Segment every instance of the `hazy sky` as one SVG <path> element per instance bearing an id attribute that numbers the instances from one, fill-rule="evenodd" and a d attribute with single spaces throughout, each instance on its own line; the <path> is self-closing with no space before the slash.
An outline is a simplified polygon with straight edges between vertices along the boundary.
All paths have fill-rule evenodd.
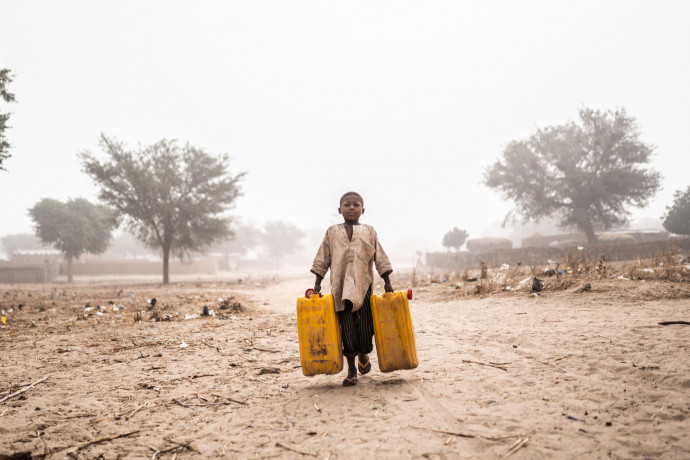
<path id="1" fill-rule="evenodd" d="M 230 170 L 248 172 L 235 214 L 259 224 L 269 220 L 285 220 L 307 228 L 324 228 L 334 221 L 339 195 L 353 188 L 364 195 L 366 212 L 361 222 L 374 224 L 383 241 L 415 238 L 437 243 L 453 225 L 467 229 L 473 237 L 493 235 L 510 206 L 481 184 L 484 168 L 496 159 L 510 140 L 527 137 L 535 128 L 573 120 L 582 106 L 602 109 L 624 107 L 638 120 L 644 140 L 657 146 L 654 166 L 663 173 L 663 188 L 647 209 L 634 211 L 633 217 L 660 217 L 677 189 L 688 187 L 690 142 L 690 1 L 455 2 L 342 2 L 18 1 L 0 0 L 0 68 L 10 68 L 16 77 L 10 88 L 16 95 L 18 103 L 1 107 L 12 112 L 7 136 L 13 145 L 6 172 L 0 172 L 0 235 L 32 231 L 26 210 L 42 197 L 96 199 L 97 189 L 82 170 L 76 153 L 86 150 L 97 152 L 100 132 L 134 146 L 169 137 L 233 157 Z"/>

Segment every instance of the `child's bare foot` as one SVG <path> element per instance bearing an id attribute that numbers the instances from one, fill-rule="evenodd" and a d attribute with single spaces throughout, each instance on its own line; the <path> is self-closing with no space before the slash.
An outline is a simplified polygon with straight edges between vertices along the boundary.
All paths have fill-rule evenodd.
<path id="1" fill-rule="evenodd" d="M 365 374 L 369 373 L 371 370 L 371 365 L 370 360 L 368 354 L 359 354 L 358 359 L 358 368 L 360 373 L 364 375 Z"/>
<path id="2" fill-rule="evenodd" d="M 355 365 L 355 357 L 347 357 L 348 369 L 347 376 L 343 382 L 343 386 L 352 386 L 356 385 L 357 381 L 357 369 Z"/>

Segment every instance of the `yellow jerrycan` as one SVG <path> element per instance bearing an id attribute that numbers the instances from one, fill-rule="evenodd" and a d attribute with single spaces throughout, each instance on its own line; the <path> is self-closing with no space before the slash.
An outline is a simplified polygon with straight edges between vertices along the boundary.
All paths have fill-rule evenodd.
<path id="1" fill-rule="evenodd" d="M 408 300 L 411 296 L 411 290 L 407 292 L 401 291 L 371 296 L 371 305 L 377 353 L 379 368 L 381 372 L 388 372 L 405 369 L 415 369 L 418 365 L 418 357 L 413 325 L 411 318 Z"/>
<path id="2" fill-rule="evenodd" d="M 343 354 L 341 334 L 338 315 L 335 311 L 332 294 L 323 295 L 313 294 L 309 295 L 308 290 L 307 297 L 299 297 L 297 301 L 297 320 L 300 356 L 302 371 L 305 376 L 311 376 L 319 374 L 337 374 L 343 370 Z"/>

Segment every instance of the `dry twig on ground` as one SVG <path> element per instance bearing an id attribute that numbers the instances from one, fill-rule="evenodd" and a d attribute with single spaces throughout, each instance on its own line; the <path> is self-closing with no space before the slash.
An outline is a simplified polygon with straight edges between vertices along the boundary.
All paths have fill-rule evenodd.
<path id="1" fill-rule="evenodd" d="M 35 386 L 36 385 L 42 382 L 48 378 L 48 376 L 47 376 L 43 378 L 14 393 L 7 396 L 1 399 L 0 398 L 0 403 L 1 403 L 11 398 L 19 395 L 29 390 Z"/>

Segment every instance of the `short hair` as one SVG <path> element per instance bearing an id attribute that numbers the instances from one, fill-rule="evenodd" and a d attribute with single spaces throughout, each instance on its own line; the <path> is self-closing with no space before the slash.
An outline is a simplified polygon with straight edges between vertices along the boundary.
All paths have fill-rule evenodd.
<path id="1" fill-rule="evenodd" d="M 358 197 L 363 207 L 364 203 L 364 201 L 362 196 L 358 193 L 353 191 L 352 191 L 345 193 L 340 199 L 340 204 L 341 206 L 346 197 L 351 196 L 353 196 Z"/>

